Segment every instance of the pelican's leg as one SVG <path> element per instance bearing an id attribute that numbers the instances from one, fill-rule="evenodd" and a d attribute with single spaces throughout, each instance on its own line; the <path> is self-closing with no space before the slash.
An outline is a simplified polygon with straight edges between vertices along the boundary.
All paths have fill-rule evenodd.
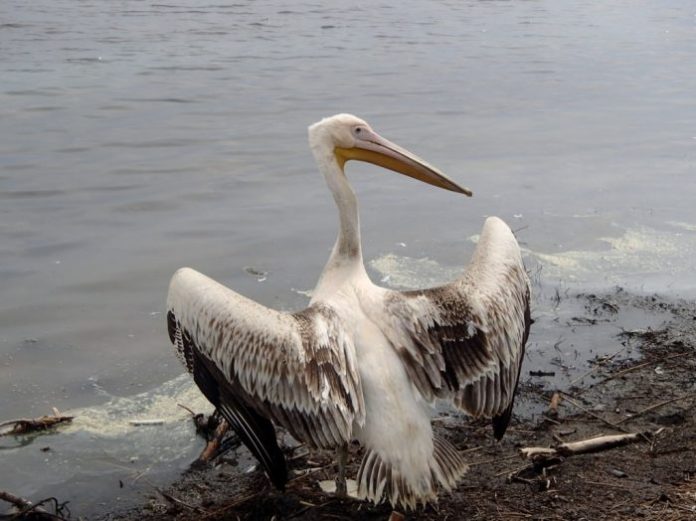
<path id="1" fill-rule="evenodd" d="M 346 474 L 346 468 L 348 457 L 348 444 L 344 443 L 337 448 L 336 455 L 338 466 L 338 473 L 336 479 L 336 495 L 340 497 L 344 497 L 347 495 Z"/>

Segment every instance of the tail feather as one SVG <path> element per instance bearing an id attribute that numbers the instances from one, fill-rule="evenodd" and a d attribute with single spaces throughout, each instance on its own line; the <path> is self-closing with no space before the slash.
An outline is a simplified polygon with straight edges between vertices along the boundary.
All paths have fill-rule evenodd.
<path id="1" fill-rule="evenodd" d="M 442 489 L 449 491 L 453 489 L 469 468 L 466 464 L 460 452 L 443 438 L 435 436 L 433 453 L 430 463 L 430 474 L 423 476 L 411 476 L 405 475 L 398 469 L 394 463 L 385 459 L 374 450 L 368 449 L 363 458 L 357 477 L 359 496 L 371 500 L 377 505 L 386 499 L 394 507 L 401 507 L 407 509 L 415 509 L 419 503 L 424 505 L 429 502 L 436 502 L 438 491 Z"/>

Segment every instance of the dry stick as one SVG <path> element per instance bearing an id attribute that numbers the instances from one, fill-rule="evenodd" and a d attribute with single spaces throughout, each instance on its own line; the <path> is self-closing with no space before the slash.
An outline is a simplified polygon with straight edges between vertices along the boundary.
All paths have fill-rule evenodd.
<path id="1" fill-rule="evenodd" d="M 520 454 L 526 458 L 537 463 L 543 463 L 551 458 L 566 457 L 577 455 L 604 451 L 634 443 L 652 439 L 665 429 L 661 428 L 656 431 L 650 431 L 639 433 L 633 433 L 618 435 L 607 435 L 581 440 L 574 442 L 563 443 L 553 447 L 526 447 L 520 449 Z"/>
<path id="2" fill-rule="evenodd" d="M 475 462 L 469 463 L 468 466 L 470 467 L 477 466 L 485 464 L 498 462 L 507 460 L 512 459 L 517 457 L 517 455 L 513 455 L 501 458 L 496 458 Z"/>
<path id="3" fill-rule="evenodd" d="M 624 428 L 620 427 L 599 415 L 589 410 L 581 405 L 576 401 L 567 393 L 563 391 L 559 391 L 564 395 L 566 400 L 574 406 L 582 411 L 587 414 L 599 420 L 613 429 L 618 430 L 623 432 L 627 432 Z"/>
<path id="4" fill-rule="evenodd" d="M 161 494 L 163 498 L 169 502 L 181 505 L 188 509 L 192 510 L 192 511 L 201 513 L 205 514 L 209 514 L 210 512 L 199 506 L 190 505 L 182 500 L 177 498 L 174 496 L 161 490 L 157 489 L 157 491 Z"/>
<path id="5" fill-rule="evenodd" d="M 499 515 L 502 515 L 506 517 L 504 518 L 509 518 L 510 516 L 515 517 L 532 518 L 533 516 L 534 515 L 530 514 L 519 512 L 508 511 L 504 512 L 498 512 Z"/>
<path id="6" fill-rule="evenodd" d="M 319 467 L 304 469 L 306 471 L 304 474 L 300 474 L 292 477 L 288 479 L 288 482 L 300 481 L 306 477 L 317 473 L 326 469 L 333 466 L 333 462 Z"/>
<path id="7" fill-rule="evenodd" d="M 286 519 L 292 519 L 298 517 L 306 512 L 311 509 L 316 508 L 320 509 L 334 502 L 334 499 L 331 499 L 323 503 L 317 505 L 303 501 L 299 502 L 306 507 L 295 512 L 287 517 Z"/>
<path id="8" fill-rule="evenodd" d="M 626 417 L 616 422 L 617 426 L 625 422 L 636 418 L 648 412 L 650 412 L 658 408 L 671 403 L 685 399 L 696 396 L 696 394 L 688 393 L 682 396 L 663 401 L 653 405 L 641 410 L 634 414 Z"/>
<path id="9" fill-rule="evenodd" d="M 47 501 L 54 500 L 58 505 L 56 498 L 49 498 L 35 504 L 24 498 L 15 495 L 6 491 L 0 491 L 0 500 L 2 500 L 12 504 L 19 511 L 9 519 L 25 519 L 25 515 L 33 512 L 37 515 L 39 519 L 49 519 L 61 521 L 65 521 L 64 517 L 51 513 L 40 506 Z"/>
<path id="10" fill-rule="evenodd" d="M 253 493 L 238 499 L 215 510 L 209 511 L 200 519 L 203 520 L 213 517 L 228 511 L 249 501 L 253 499 L 266 492 L 266 489 L 261 490 Z"/>
<path id="11" fill-rule="evenodd" d="M 690 354 L 689 352 L 683 352 L 664 357 L 659 359 L 646 362 L 632 366 L 619 372 L 609 376 L 601 381 L 596 383 L 595 386 L 603 384 L 610 380 L 618 378 L 626 374 L 639 369 L 658 363 Z"/>
<path id="12" fill-rule="evenodd" d="M 24 434 L 47 429 L 58 424 L 72 421 L 73 416 L 41 416 L 43 417 L 31 419 L 19 419 L 11 420 L 0 423 L 0 428 L 13 425 L 12 429 L 5 432 L 0 433 L 0 435 L 11 435 Z"/>
<path id="13" fill-rule="evenodd" d="M 576 378 L 570 382 L 569 386 L 572 386 L 598 370 L 599 368 L 604 366 L 606 362 L 610 361 L 620 353 L 625 350 L 627 346 L 623 346 L 623 347 L 611 355 L 601 360 L 601 362 L 596 363 L 592 369 L 588 371 L 584 374 Z"/>
<path id="14" fill-rule="evenodd" d="M 633 487 L 607 482 L 598 482 L 594 481 L 584 480 L 584 484 L 585 483 L 598 486 L 607 486 L 624 489 L 630 489 Z"/>
<path id="15" fill-rule="evenodd" d="M 494 477 L 498 477 L 504 475 L 512 476 L 518 474 L 522 471 L 530 467 L 528 466 L 530 465 L 524 465 L 513 470 L 505 469 L 507 470 L 505 470 L 495 474 Z"/>
<path id="16" fill-rule="evenodd" d="M 191 409 L 183 404 L 177 403 L 177 405 L 191 414 L 191 416 L 196 416 L 196 413 Z"/>
<path id="17" fill-rule="evenodd" d="M 0 490 L 0 499 L 9 503 L 21 509 L 29 508 L 35 506 L 30 501 L 15 495 L 9 492 Z"/>
<path id="18" fill-rule="evenodd" d="M 207 442 L 206 446 L 199 456 L 197 462 L 208 463 L 216 454 L 222 443 L 222 439 L 228 430 L 229 429 L 229 425 L 225 419 L 222 419 L 216 428 L 211 439 Z"/>

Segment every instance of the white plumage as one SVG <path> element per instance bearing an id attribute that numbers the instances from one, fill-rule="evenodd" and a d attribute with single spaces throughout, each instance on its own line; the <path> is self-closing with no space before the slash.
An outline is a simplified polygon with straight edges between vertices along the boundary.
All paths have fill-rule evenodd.
<path id="1" fill-rule="evenodd" d="M 358 474 L 359 494 L 376 502 L 385 498 L 393 504 L 413 508 L 418 504 L 436 500 L 439 491 L 452 489 L 467 469 L 463 458 L 449 442 L 433 434 L 429 408 L 434 399 L 446 399 L 473 416 L 492 416 L 495 436 L 501 438 L 508 424 L 530 324 L 529 309 L 530 287 L 516 240 L 507 225 L 496 217 L 487 219 L 472 260 L 462 276 L 445 287 L 399 292 L 375 286 L 368 277 L 362 259 L 357 201 L 344 173 L 344 162 L 353 159 L 371 162 L 451 191 L 472 194 L 417 157 L 376 134 L 363 120 L 344 113 L 318 122 L 309 128 L 309 144 L 336 202 L 340 219 L 339 236 L 307 309 L 296 313 L 280 313 L 246 298 L 191 269 L 182 267 L 172 278 L 167 304 L 170 336 L 178 354 L 203 392 L 230 422 L 263 465 L 276 486 L 282 488 L 286 480 L 285 458 L 277 445 L 272 421 L 285 427 L 295 437 L 315 447 L 339 449 L 339 484 L 344 484 L 343 465 L 347 443 L 355 438 L 367 449 Z"/>

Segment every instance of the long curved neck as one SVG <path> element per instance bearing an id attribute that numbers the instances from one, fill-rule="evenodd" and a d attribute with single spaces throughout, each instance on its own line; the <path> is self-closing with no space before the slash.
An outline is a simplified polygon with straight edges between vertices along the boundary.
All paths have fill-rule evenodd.
<path id="1" fill-rule="evenodd" d="M 339 215 L 339 230 L 332 257 L 339 256 L 343 259 L 362 259 L 359 217 L 357 198 L 344 173 L 342 167 L 334 155 L 330 154 L 317 159 L 319 168 L 326 180 L 328 187 L 331 192 L 337 207 Z"/>
<path id="2" fill-rule="evenodd" d="M 332 151 L 323 153 L 315 150 L 315 156 L 319 169 L 324 176 L 335 201 L 339 215 L 339 227 L 338 236 L 330 257 L 324 269 L 316 290 L 326 290 L 330 293 L 348 277 L 355 276 L 356 272 L 365 273 L 362 256 L 358 207 L 356 196 L 345 175 L 342 168 Z M 324 291 L 319 291 L 315 296 L 320 296 Z"/>

